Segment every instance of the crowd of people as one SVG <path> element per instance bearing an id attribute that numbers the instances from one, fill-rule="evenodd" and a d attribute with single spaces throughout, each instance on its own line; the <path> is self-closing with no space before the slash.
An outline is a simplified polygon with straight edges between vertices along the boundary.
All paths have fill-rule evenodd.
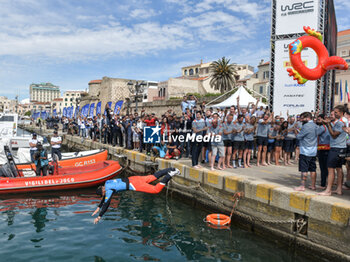
<path id="1" fill-rule="evenodd" d="M 348 121 L 350 114 L 346 106 L 338 106 L 327 116 L 311 112 L 306 112 L 300 115 L 276 114 L 270 111 L 268 107 L 258 106 L 259 100 L 244 107 L 240 106 L 238 97 L 236 106 L 214 109 L 204 103 L 198 106 L 196 96 L 185 96 L 181 104 L 181 114 L 176 114 L 171 108 L 159 116 L 142 110 L 140 116 L 136 111 L 132 114 L 114 114 L 107 105 L 103 114 L 92 117 L 84 117 L 80 116 L 76 119 L 61 118 L 63 129 L 69 133 L 78 135 L 85 139 L 89 138 L 103 143 L 135 150 L 167 159 L 191 158 L 193 168 L 201 168 L 203 164 L 208 163 L 210 169 L 243 168 L 250 168 L 253 160 L 257 166 L 277 165 L 290 165 L 294 162 L 299 164 L 299 169 L 302 174 L 302 185 L 295 190 L 305 190 L 306 173 L 311 172 L 312 183 L 309 189 L 316 190 L 316 157 L 318 158 L 321 171 L 321 181 L 320 188 L 326 189 L 325 194 L 329 194 L 334 178 L 334 170 L 338 171 L 338 185 L 336 193 L 342 194 L 341 167 L 346 161 L 338 155 L 346 153 L 346 147 L 350 145 Z M 161 140 L 157 143 L 144 143 L 144 126 L 156 126 L 160 127 Z M 347 180 L 350 180 L 350 165 L 346 164 L 348 168 Z M 181 135 L 186 139 L 178 139 Z"/>

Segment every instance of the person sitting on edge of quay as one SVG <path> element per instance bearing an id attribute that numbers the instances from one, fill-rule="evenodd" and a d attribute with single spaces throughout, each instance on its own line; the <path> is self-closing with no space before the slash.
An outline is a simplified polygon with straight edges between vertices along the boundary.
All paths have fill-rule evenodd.
<path id="1" fill-rule="evenodd" d="M 328 170 L 328 182 L 326 190 L 318 194 L 321 195 L 329 196 L 333 193 L 340 195 L 342 195 L 342 190 L 343 174 L 342 165 L 344 164 L 344 160 L 340 156 L 341 154 L 345 154 L 347 145 L 346 142 L 346 135 L 347 135 L 345 131 L 347 126 L 342 119 L 344 115 L 345 109 L 343 105 L 339 105 L 334 108 L 334 114 L 335 120 L 333 125 L 331 124 L 331 120 L 327 119 L 323 120 L 323 123 L 327 126 L 330 136 L 330 150 L 328 156 L 327 162 Z M 335 178 L 335 169 L 337 172 L 337 190 L 332 192 L 332 188 Z"/>
<path id="2" fill-rule="evenodd" d="M 159 194 L 165 186 L 175 175 L 179 175 L 180 171 L 175 168 L 167 168 L 156 172 L 152 175 L 144 176 L 133 176 L 126 178 L 109 180 L 105 182 L 104 186 L 99 186 L 96 191 L 96 195 L 102 196 L 101 202 L 93 213 L 92 216 L 96 215 L 99 211 L 98 217 L 94 219 L 94 224 L 97 224 L 101 219 L 104 214 L 107 210 L 111 202 L 113 194 L 118 192 L 125 191 L 135 191 L 153 194 Z M 150 184 L 152 182 L 161 178 L 163 179 L 154 186 Z"/>
<path id="3" fill-rule="evenodd" d="M 301 185 L 293 190 L 300 191 L 305 191 L 306 182 L 307 180 L 307 175 L 310 171 L 311 179 L 311 185 L 308 189 L 316 190 L 316 166 L 317 144 L 317 140 L 318 140 L 317 136 L 318 130 L 317 125 L 313 122 L 313 118 L 311 112 L 305 112 L 300 115 L 300 118 L 303 123 L 301 130 L 298 134 L 296 138 L 300 141 L 300 149 L 299 168 L 299 172 L 301 172 Z"/>

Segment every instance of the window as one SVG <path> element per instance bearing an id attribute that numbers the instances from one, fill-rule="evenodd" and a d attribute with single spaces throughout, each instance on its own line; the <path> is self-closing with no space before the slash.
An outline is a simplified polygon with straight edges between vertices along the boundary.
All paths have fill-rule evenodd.
<path id="1" fill-rule="evenodd" d="M 184 70 L 184 75 L 187 75 L 187 70 Z"/>
<path id="2" fill-rule="evenodd" d="M 264 88 L 265 87 L 261 86 L 259 88 L 259 93 L 262 94 L 263 94 Z"/>
<path id="3" fill-rule="evenodd" d="M 0 118 L 0 122 L 10 121 L 13 122 L 14 120 L 14 116 L 3 116 Z"/>
<path id="4" fill-rule="evenodd" d="M 66 99 L 65 97 L 65 101 L 68 101 L 67 97 Z"/>
<path id="5" fill-rule="evenodd" d="M 349 50 L 342 50 L 341 53 L 341 57 L 345 57 L 349 55 Z"/>
<path id="6" fill-rule="evenodd" d="M 193 75 L 194 73 L 193 69 L 190 69 L 189 71 L 189 75 Z"/>
<path id="7" fill-rule="evenodd" d="M 196 74 L 198 74 L 198 68 L 196 68 L 195 71 Z"/>
<path id="8" fill-rule="evenodd" d="M 205 71 L 207 73 L 209 73 L 209 68 L 206 68 Z"/>
<path id="9" fill-rule="evenodd" d="M 268 79 L 269 77 L 269 71 L 264 71 L 263 74 L 263 79 Z"/>
<path id="10" fill-rule="evenodd" d="M 339 91 L 339 83 L 335 83 L 335 87 L 334 94 L 337 95 L 338 95 Z"/>

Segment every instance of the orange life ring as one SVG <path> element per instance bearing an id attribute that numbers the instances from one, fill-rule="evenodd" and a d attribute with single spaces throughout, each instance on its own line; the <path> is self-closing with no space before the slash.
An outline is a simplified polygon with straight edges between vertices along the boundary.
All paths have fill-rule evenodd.
<path id="1" fill-rule="evenodd" d="M 231 218 L 229 216 L 222 214 L 211 214 L 206 216 L 206 222 L 211 223 L 209 224 L 220 226 L 227 225 L 231 223 Z"/>
<path id="2" fill-rule="evenodd" d="M 341 70 L 348 70 L 348 65 L 345 60 L 340 57 L 336 56 L 329 57 L 329 54 L 327 49 L 322 42 L 322 35 L 309 27 L 303 27 L 304 31 L 309 35 L 300 37 L 289 45 L 289 52 L 291 64 L 293 68 L 288 68 L 289 76 L 293 76 L 293 79 L 298 81 L 299 84 L 303 84 L 309 80 L 316 80 L 322 77 L 328 70 L 332 70 L 336 69 Z M 311 69 L 306 66 L 303 62 L 301 58 L 301 53 L 303 49 L 307 47 L 313 49 L 316 53 L 318 57 L 318 64 L 315 68 Z"/>

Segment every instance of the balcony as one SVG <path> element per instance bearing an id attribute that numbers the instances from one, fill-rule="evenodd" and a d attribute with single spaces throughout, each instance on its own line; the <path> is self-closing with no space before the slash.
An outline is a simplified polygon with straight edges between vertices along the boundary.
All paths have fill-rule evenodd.
<path id="1" fill-rule="evenodd" d="M 157 96 L 155 97 L 153 97 L 153 101 L 158 101 L 165 100 L 165 97 L 161 97 Z"/>

